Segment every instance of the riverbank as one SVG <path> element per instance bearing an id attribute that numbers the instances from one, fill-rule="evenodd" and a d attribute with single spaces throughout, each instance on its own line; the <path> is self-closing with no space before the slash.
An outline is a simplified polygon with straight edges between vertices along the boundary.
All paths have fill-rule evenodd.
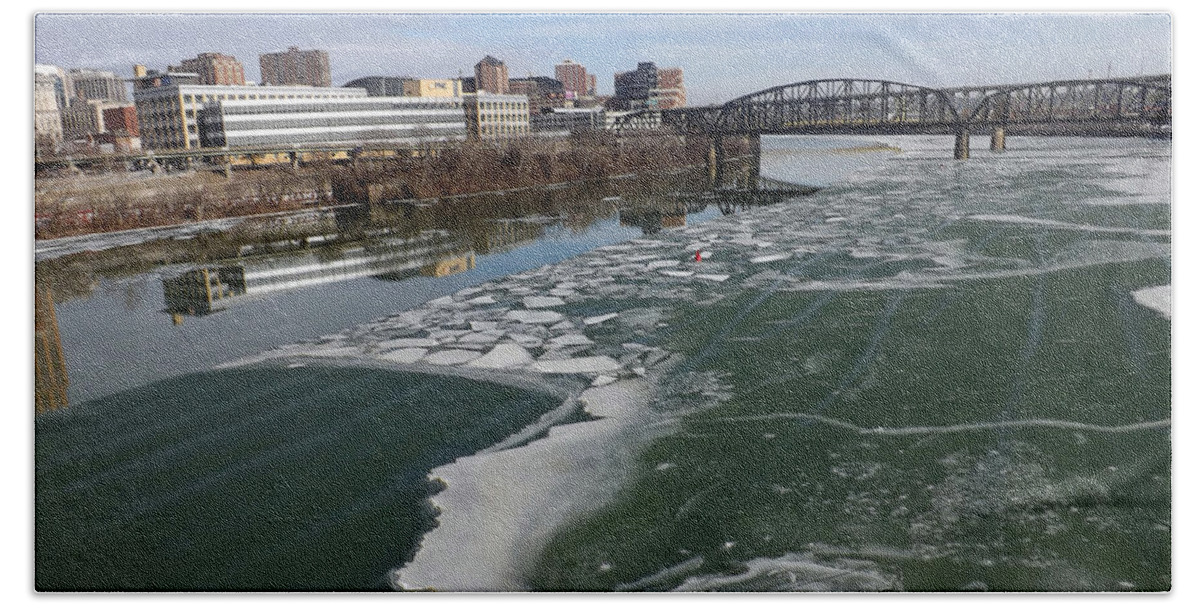
<path id="1" fill-rule="evenodd" d="M 685 142 L 682 138 L 659 134 L 617 135 L 602 133 L 552 141 L 528 139 L 495 144 L 466 143 L 430 156 L 363 160 L 355 164 L 314 163 L 293 169 L 263 168 L 234 172 L 228 177 L 215 171 L 193 170 L 182 174 L 119 180 L 102 176 L 40 177 L 35 182 L 35 238 L 41 240 L 297 210 L 341 204 L 364 204 L 384 200 L 454 198 L 464 195 L 517 190 L 608 178 L 633 173 L 652 179 L 654 173 L 704 163 L 706 149 L 699 141 Z"/>

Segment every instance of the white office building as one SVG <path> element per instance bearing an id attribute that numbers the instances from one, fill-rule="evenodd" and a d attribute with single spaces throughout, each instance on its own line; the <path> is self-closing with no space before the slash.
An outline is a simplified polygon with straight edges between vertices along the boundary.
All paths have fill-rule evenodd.
<path id="1" fill-rule="evenodd" d="M 183 84 L 169 81 L 171 76 L 188 76 L 188 74 L 160 76 L 167 85 L 136 87 L 134 95 L 143 147 L 152 150 L 194 149 L 201 147 L 199 116 L 209 107 L 218 102 L 231 101 L 261 101 L 351 99 L 368 97 L 365 89 L 340 87 L 324 88 L 301 86 L 244 86 Z"/>
<path id="2" fill-rule="evenodd" d="M 530 132 L 529 98 L 524 95 L 495 94 L 483 92 L 464 95 L 467 130 L 470 138 L 476 140 L 501 139 L 528 136 Z"/>
<path id="3" fill-rule="evenodd" d="M 364 95 L 349 98 L 227 99 L 210 103 L 201 114 L 201 146 L 205 148 L 285 148 L 291 146 L 332 146 L 336 147 L 379 146 L 416 147 L 438 142 L 465 140 L 467 127 L 462 97 L 368 97 Z"/>

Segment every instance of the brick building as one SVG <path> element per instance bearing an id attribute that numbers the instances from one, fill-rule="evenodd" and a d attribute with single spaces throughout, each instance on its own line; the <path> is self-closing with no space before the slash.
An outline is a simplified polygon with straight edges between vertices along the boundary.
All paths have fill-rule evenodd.
<path id="1" fill-rule="evenodd" d="M 183 60 L 178 68 L 171 66 L 167 72 L 184 72 L 198 74 L 199 84 L 206 85 L 229 85 L 242 86 L 246 84 L 243 66 L 235 57 L 217 53 L 201 53 L 195 58 Z"/>
<path id="2" fill-rule="evenodd" d="M 303 85 L 317 87 L 332 87 L 329 56 L 327 52 L 319 50 L 302 51 L 297 47 L 291 47 L 285 52 L 263 54 L 259 57 L 262 85 Z"/>
<path id="3" fill-rule="evenodd" d="M 619 73 L 614 76 L 615 93 L 612 103 L 614 109 L 625 110 L 634 110 L 647 109 L 658 110 L 682 107 L 686 104 L 686 94 L 683 82 L 683 72 L 681 68 L 666 68 L 660 69 L 652 62 L 639 62 L 637 69 L 632 71 Z"/>
<path id="4" fill-rule="evenodd" d="M 501 61 L 487 54 L 475 67 L 475 92 L 483 92 L 502 95 L 508 93 L 508 71 L 506 65 Z"/>

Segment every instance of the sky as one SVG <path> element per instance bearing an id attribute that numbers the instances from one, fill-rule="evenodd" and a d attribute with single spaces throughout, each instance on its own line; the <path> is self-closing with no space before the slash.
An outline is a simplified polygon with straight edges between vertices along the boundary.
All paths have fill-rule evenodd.
<path id="1" fill-rule="evenodd" d="M 682 67 L 689 106 L 717 103 L 772 86 L 821 78 L 881 79 L 935 87 L 1167 73 L 1171 72 L 1172 17 L 1165 13 L 1058 13 L 957 14 L 939 13 L 680 14 L 546 13 L 499 14 L 263 13 L 169 14 L 39 13 L 34 18 L 34 62 L 109 70 L 128 78 L 136 62 L 155 70 L 207 51 L 231 54 L 243 63 L 248 81 L 259 81 L 258 55 L 294 47 L 327 50 L 335 87 L 362 76 L 383 75 L 434 78 L 473 74 L 473 65 L 488 53 L 506 62 L 510 78 L 554 74 L 554 65 L 568 58 L 583 64 L 597 79 L 599 94 L 612 94 L 614 73 L 635 69 L 638 61 L 653 61 L 660 67 Z"/>

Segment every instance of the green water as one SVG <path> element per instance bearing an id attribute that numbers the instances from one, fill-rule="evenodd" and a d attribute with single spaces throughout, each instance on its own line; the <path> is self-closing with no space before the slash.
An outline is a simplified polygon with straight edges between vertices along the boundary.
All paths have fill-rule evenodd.
<path id="1" fill-rule="evenodd" d="M 1092 206 L 1077 203 L 1120 194 L 1089 182 L 1109 173 L 1093 168 L 1083 153 L 1024 165 L 1009 156 L 946 168 L 944 162 L 905 159 L 828 196 L 834 204 L 873 206 L 877 219 L 904 212 L 907 233 L 881 234 L 884 245 L 931 240 L 960 242 L 979 272 L 1004 271 L 934 287 L 786 290 L 769 276 L 721 301 L 675 308 L 660 343 L 685 360 L 662 384 L 678 386 L 702 377 L 719 378 L 728 397 L 679 417 L 677 431 L 646 446 L 633 477 L 611 503 L 558 532 L 527 577 L 540 590 L 659 590 L 1158 591 L 1171 589 L 1171 322 L 1133 301 L 1131 291 L 1171 283 L 1170 259 L 1070 264 L 1098 253 L 1169 241 L 1162 237 L 1079 231 L 920 216 L 926 205 L 940 206 L 940 213 L 1011 213 L 1056 221 L 1155 230 L 1170 229 L 1169 205 Z M 815 280 L 856 280 L 901 275 L 911 261 L 851 257 L 835 249 L 771 265 L 773 271 Z M 1053 175 L 1040 175 L 1039 163 L 1063 166 Z M 814 214 L 783 211 L 802 223 Z M 655 405 L 670 406 L 664 393 Z"/>
<path id="2" fill-rule="evenodd" d="M 202 373 L 164 381 L 38 418 L 36 433 L 36 585 L 39 590 L 387 590 L 386 573 L 409 558 L 433 520 L 427 506 L 429 469 L 497 442 L 560 403 L 562 399 L 490 383 L 379 370 L 325 367 L 262 367 Z"/>
<path id="3" fill-rule="evenodd" d="M 702 368 L 727 372 L 734 396 L 718 407 L 685 417 L 679 433 L 655 443 L 643 456 L 640 480 L 602 513 L 561 533 L 535 571 L 534 583 L 542 589 L 611 589 L 699 555 L 705 559 L 701 572 L 736 572 L 745 560 L 816 548 L 823 558 L 878 556 L 906 590 L 956 590 L 978 580 L 992 590 L 1067 589 L 1120 589 L 1124 580 L 1143 590 L 1169 588 L 1170 429 L 1112 433 L 1056 428 L 970 429 L 894 436 L 866 434 L 793 413 L 815 414 L 865 428 L 968 425 L 985 421 L 1058 419 L 1112 427 L 1169 418 L 1169 327 L 1151 311 L 1123 304 L 1129 290 L 1148 280 L 1170 281 L 1160 262 L 1134 265 L 1096 267 L 1035 278 L 977 282 L 952 291 L 848 293 L 835 296 L 775 294 L 747 315 Z M 751 299 L 749 295 L 725 306 L 684 312 L 680 318 L 693 320 L 671 345 L 697 354 L 711 337 L 706 329 L 735 317 Z M 793 324 L 797 311 L 812 311 L 803 322 Z M 657 588 L 672 589 L 678 577 Z M 1113 339 L 1128 332 L 1137 339 Z"/>

